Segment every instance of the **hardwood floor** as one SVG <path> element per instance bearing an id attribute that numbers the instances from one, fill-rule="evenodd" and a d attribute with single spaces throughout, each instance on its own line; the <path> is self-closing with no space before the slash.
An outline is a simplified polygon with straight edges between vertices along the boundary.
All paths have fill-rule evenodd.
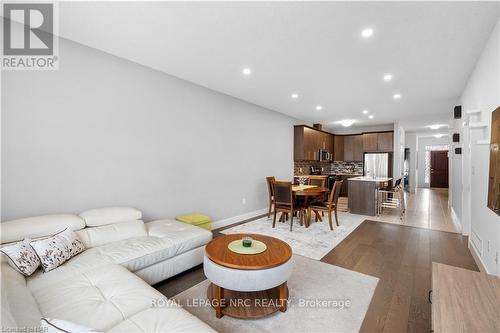
<path id="1" fill-rule="evenodd" d="M 321 261 L 380 278 L 361 330 L 363 332 L 430 332 L 430 324 L 431 306 L 428 300 L 428 293 L 431 288 L 431 265 L 433 261 L 478 271 L 477 267 L 467 247 L 467 238 L 458 234 L 372 221 L 365 221 L 352 233 L 332 251 L 324 257 Z"/>
<path id="2" fill-rule="evenodd" d="M 451 209 L 448 208 L 448 189 L 422 188 L 417 188 L 416 193 L 405 193 L 406 201 L 406 213 L 402 221 L 400 218 L 398 210 L 385 210 L 381 216 L 374 217 L 373 220 L 403 225 L 412 226 L 429 229 L 459 233 L 460 231 L 457 225 L 455 225 L 451 216 Z"/>
<path id="3" fill-rule="evenodd" d="M 459 234 L 373 221 L 365 221 L 333 250 L 324 257 L 321 261 L 355 271 L 374 276 L 380 279 L 363 323 L 361 332 L 430 332 L 431 305 L 428 300 L 428 293 L 431 287 L 431 265 L 433 261 L 478 271 L 477 267 L 467 247 L 467 238 Z M 205 279 L 202 267 L 199 266 L 154 286 L 169 298 L 201 282 Z M 220 236 L 220 232 L 214 231 L 214 237 Z"/>

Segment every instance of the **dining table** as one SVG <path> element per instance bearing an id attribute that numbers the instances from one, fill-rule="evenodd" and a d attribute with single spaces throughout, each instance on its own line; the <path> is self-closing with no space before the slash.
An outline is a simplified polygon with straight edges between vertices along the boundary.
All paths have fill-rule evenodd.
<path id="1" fill-rule="evenodd" d="M 317 198 L 322 196 L 330 191 L 328 188 L 314 185 L 292 185 L 292 192 L 295 197 L 304 197 L 304 205 L 306 208 L 305 228 L 307 228 L 310 226 L 311 218 L 311 211 L 309 205 L 312 201 L 312 199 Z"/>

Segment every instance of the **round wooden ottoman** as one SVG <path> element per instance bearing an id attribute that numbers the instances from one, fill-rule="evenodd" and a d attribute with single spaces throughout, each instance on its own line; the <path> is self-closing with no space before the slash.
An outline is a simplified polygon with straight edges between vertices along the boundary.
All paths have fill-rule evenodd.
<path id="1" fill-rule="evenodd" d="M 207 291 L 207 295 L 216 311 L 217 318 L 227 315 L 238 318 L 258 318 L 269 315 L 279 310 L 283 312 L 287 310 L 288 291 L 287 282 L 292 272 L 293 266 L 291 247 L 286 243 L 276 238 L 257 234 L 231 234 L 216 238 L 207 244 L 204 259 L 204 271 L 206 276 L 211 283 Z M 262 242 L 268 247 L 264 252 L 256 254 L 240 254 L 232 251 L 227 247 L 232 241 L 239 240 L 246 236 Z"/>

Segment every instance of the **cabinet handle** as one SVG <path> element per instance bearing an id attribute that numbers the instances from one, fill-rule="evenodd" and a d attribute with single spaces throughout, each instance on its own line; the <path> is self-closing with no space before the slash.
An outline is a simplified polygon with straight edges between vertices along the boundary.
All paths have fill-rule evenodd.
<path id="1" fill-rule="evenodd" d="M 428 295 L 428 297 L 429 303 L 433 304 L 432 303 L 432 290 L 429 290 Z"/>

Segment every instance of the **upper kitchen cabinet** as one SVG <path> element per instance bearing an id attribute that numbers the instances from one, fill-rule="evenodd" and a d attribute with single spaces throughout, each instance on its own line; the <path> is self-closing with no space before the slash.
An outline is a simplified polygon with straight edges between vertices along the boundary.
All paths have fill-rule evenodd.
<path id="1" fill-rule="evenodd" d="M 344 159 L 344 136 L 339 135 L 335 135 L 334 138 L 334 147 L 333 152 L 334 150 L 334 155 L 333 160 L 336 161 L 343 161 Z"/>
<path id="2" fill-rule="evenodd" d="M 362 135 L 363 139 L 363 150 L 366 152 L 393 152 L 393 132 L 379 132 L 377 133 L 365 133 Z"/>
<path id="3" fill-rule="evenodd" d="M 354 161 L 363 161 L 363 139 L 362 135 L 355 135 L 354 138 L 354 151 L 353 153 Z"/>
<path id="4" fill-rule="evenodd" d="M 294 126 L 294 161 L 315 161 L 319 160 L 319 154 L 321 149 L 328 151 L 328 152 L 333 153 L 334 147 L 334 138 L 333 134 L 322 131 L 303 125 Z"/>
<path id="5" fill-rule="evenodd" d="M 378 149 L 381 151 L 388 152 L 393 152 L 394 132 L 381 132 L 383 133 L 378 133 Z"/>
<path id="6" fill-rule="evenodd" d="M 378 133 L 366 133 L 362 135 L 363 139 L 363 150 L 366 152 L 373 152 L 378 151 Z"/>
<path id="7" fill-rule="evenodd" d="M 363 161 L 363 135 L 347 135 L 343 137 L 344 143 L 343 161 Z"/>

